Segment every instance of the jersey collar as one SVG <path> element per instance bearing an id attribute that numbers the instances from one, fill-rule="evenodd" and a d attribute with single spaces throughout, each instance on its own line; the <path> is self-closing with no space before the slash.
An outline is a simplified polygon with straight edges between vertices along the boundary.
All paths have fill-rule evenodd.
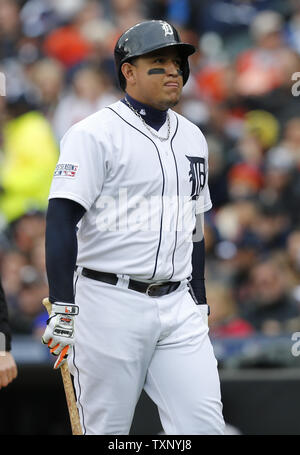
<path id="1" fill-rule="evenodd" d="M 140 102 L 131 97 L 130 95 L 126 94 L 124 98 L 120 100 L 127 106 L 125 99 L 125 97 L 135 110 L 136 109 L 143 118 L 147 124 L 153 128 L 158 131 L 162 126 L 166 122 L 167 110 L 162 111 Z"/>

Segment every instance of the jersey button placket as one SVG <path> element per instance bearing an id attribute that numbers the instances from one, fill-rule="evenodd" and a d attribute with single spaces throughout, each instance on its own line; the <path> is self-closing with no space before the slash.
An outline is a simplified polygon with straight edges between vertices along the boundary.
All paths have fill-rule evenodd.
<path id="1" fill-rule="evenodd" d="M 158 146 L 160 151 L 162 161 L 165 174 L 164 210 L 164 214 L 162 234 L 161 251 L 159 256 L 158 271 L 160 271 L 162 276 L 169 276 L 171 272 L 171 261 L 170 256 L 172 256 L 173 236 L 173 208 L 172 204 L 174 196 L 177 196 L 170 191 L 176 188 L 176 178 L 175 174 L 174 161 L 172 157 L 170 141 L 161 142 Z"/>

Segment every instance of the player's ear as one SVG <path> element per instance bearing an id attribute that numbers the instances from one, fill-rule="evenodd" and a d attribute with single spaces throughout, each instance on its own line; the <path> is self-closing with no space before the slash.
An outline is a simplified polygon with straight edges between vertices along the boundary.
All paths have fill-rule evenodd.
<path id="1" fill-rule="evenodd" d="M 134 85 L 136 80 L 136 74 L 135 67 L 132 63 L 128 62 L 126 62 L 122 64 L 121 70 L 123 75 L 126 81 L 127 85 Z"/>

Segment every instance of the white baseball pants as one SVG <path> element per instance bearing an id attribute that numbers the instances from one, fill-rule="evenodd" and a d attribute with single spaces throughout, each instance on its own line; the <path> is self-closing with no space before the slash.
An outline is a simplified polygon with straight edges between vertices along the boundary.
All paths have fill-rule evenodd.
<path id="1" fill-rule="evenodd" d="M 167 435 L 209 435 L 224 434 L 224 425 L 217 364 L 208 335 L 207 316 L 207 306 L 195 304 L 188 291 L 186 283 L 182 283 L 176 291 L 168 295 L 156 298 L 128 289 L 128 279 L 121 278 L 116 286 L 100 282 L 78 275 L 76 279 L 76 292 L 75 303 L 80 306 L 79 314 L 75 319 L 75 344 L 72 355 L 69 359 L 70 370 L 73 375 L 80 418 L 84 434 L 91 435 L 129 435 L 136 405 L 143 388 L 157 406 L 164 431 Z"/>

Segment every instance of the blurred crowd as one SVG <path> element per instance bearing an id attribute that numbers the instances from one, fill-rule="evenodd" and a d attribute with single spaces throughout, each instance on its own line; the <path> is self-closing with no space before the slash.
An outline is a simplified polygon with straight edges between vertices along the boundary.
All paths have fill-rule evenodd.
<path id="1" fill-rule="evenodd" d="M 7 297 L 13 333 L 39 336 L 46 318 L 40 301 L 48 294 L 44 255 L 45 215 L 50 184 L 59 152 L 59 141 L 71 125 L 121 97 L 114 70 L 113 49 L 118 36 L 126 29 L 143 19 L 166 19 L 180 31 L 182 39 L 195 45 L 198 51 L 190 59 L 191 76 L 183 91 L 182 100 L 174 109 L 198 125 L 206 136 L 209 148 L 209 182 L 213 208 L 205 217 L 206 259 L 206 285 L 208 302 L 211 308 L 209 321 L 211 337 L 248 337 L 254 334 L 279 335 L 300 331 L 300 31 L 300 1 L 294 0 L 22 0 L 0 0 L 0 162 L 0 274 Z"/>

